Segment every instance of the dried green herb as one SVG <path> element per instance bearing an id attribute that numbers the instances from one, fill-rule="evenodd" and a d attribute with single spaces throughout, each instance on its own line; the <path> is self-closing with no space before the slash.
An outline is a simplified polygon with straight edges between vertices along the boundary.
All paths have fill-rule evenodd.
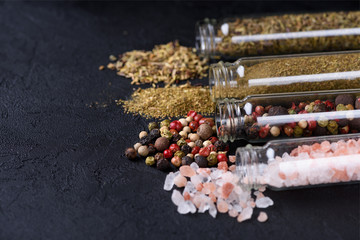
<path id="1" fill-rule="evenodd" d="M 293 53 L 299 53 L 342 50 L 349 50 L 360 49 L 360 35 L 349 35 L 326 37 L 310 37 L 304 38 L 282 39 L 243 42 L 236 42 L 231 37 L 239 36 L 269 34 L 310 31 L 349 28 L 358 28 L 360 25 L 360 11 L 354 11 L 352 12 L 335 12 L 312 14 L 288 14 L 280 16 L 271 16 L 255 18 L 238 18 L 232 21 L 226 22 L 228 25 L 228 34 L 225 35 L 219 26 L 217 33 L 217 37 L 221 39 L 216 45 L 216 51 L 222 55 L 237 56 L 266 55 Z"/>
<path id="2" fill-rule="evenodd" d="M 115 63 L 109 63 L 106 67 L 112 70 L 116 70 L 118 75 L 133 79 L 131 83 L 132 84 L 140 85 L 145 83 L 156 84 L 160 82 L 164 82 L 168 85 L 184 80 L 197 78 L 201 78 L 207 75 L 208 66 L 207 65 L 208 60 L 199 58 L 193 49 L 179 45 L 178 41 L 170 42 L 166 44 L 155 46 L 152 51 L 146 51 L 136 50 L 124 53 L 125 54 L 120 55 L 117 61 L 115 56 L 111 55 L 109 60 L 116 61 Z"/>
<path id="3" fill-rule="evenodd" d="M 132 113 L 136 115 L 138 114 L 147 118 L 151 117 L 158 118 L 184 116 L 190 109 L 206 115 L 214 112 L 215 104 L 211 101 L 208 87 L 192 86 L 188 83 L 180 86 L 173 85 L 167 88 L 156 88 L 138 89 L 132 94 L 132 98 L 129 100 L 116 100 L 117 105 L 122 105 L 127 113 Z"/>

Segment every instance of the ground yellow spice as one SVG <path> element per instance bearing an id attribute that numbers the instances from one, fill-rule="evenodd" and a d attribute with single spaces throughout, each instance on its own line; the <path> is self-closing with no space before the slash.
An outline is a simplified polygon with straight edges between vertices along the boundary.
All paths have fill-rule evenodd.
<path id="1" fill-rule="evenodd" d="M 133 93 L 130 100 L 117 100 L 116 104 L 124 106 L 125 112 L 143 116 L 147 118 L 155 118 L 176 117 L 185 115 L 190 109 L 205 115 L 213 114 L 216 105 L 211 101 L 210 96 L 209 87 L 193 86 L 188 83 L 180 86 L 173 85 L 173 86 L 166 88 L 152 88 L 142 89 L 140 88 Z"/>

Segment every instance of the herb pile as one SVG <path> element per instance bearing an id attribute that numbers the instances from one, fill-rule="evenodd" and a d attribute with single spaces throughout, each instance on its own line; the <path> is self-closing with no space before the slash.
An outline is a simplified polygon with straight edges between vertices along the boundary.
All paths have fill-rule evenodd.
<path id="1" fill-rule="evenodd" d="M 120 55 L 118 60 L 112 55 L 110 59 L 111 61 L 106 67 L 112 70 L 116 70 L 118 75 L 133 79 L 131 83 L 138 85 L 147 83 L 154 84 L 153 86 L 158 83 L 163 82 L 168 85 L 168 86 L 183 80 L 206 77 L 208 68 L 207 64 L 208 60 L 206 59 L 200 59 L 192 48 L 180 46 L 177 40 L 166 44 L 154 46 L 156 47 L 151 51 L 134 50 Z"/>
<path id="2" fill-rule="evenodd" d="M 210 92 L 208 87 L 197 86 L 193 86 L 189 83 L 178 86 L 173 85 L 173 86 L 166 88 L 152 88 L 142 89 L 140 88 L 133 93 L 130 100 L 117 100 L 116 104 L 124 106 L 125 112 L 143 116 L 148 118 L 152 117 L 157 118 L 172 117 L 183 116 L 191 109 L 206 115 L 214 112 L 215 106 L 214 102 L 210 98 Z"/>

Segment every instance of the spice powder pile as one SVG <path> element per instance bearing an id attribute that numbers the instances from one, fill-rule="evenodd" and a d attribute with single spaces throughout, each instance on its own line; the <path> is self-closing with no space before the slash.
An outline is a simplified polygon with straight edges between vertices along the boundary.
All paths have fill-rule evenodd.
<path id="1" fill-rule="evenodd" d="M 138 85 L 146 83 L 155 84 L 161 82 L 163 82 L 169 85 L 180 82 L 178 81 L 183 80 L 205 77 L 208 69 L 207 63 L 208 59 L 200 59 L 192 49 L 188 47 L 180 46 L 177 40 L 166 44 L 155 46 L 152 51 L 146 51 L 136 50 L 124 53 L 125 54 L 120 55 L 118 61 L 114 56 L 109 60 L 117 62 L 110 62 L 106 67 L 112 70 L 116 70 L 118 75 L 133 79 L 131 83 Z"/>
<path id="2" fill-rule="evenodd" d="M 173 117 L 183 116 L 191 109 L 204 115 L 213 113 L 215 108 L 214 104 L 210 97 L 209 87 L 192 86 L 188 83 L 183 85 L 177 86 L 174 85 L 167 88 L 152 88 L 142 89 L 140 88 L 133 93 L 131 100 L 118 100 L 116 101 L 118 105 L 123 105 L 125 112 L 129 113 L 138 114 L 148 118 L 152 117 L 156 118 Z"/>

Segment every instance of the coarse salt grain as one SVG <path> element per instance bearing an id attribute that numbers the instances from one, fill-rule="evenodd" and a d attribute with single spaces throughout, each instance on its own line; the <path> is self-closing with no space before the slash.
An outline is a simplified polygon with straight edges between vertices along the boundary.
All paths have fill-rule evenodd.
<path id="1" fill-rule="evenodd" d="M 267 221 L 268 217 L 266 213 L 262 211 L 259 213 L 259 215 L 257 219 L 259 222 L 263 222 Z"/>

